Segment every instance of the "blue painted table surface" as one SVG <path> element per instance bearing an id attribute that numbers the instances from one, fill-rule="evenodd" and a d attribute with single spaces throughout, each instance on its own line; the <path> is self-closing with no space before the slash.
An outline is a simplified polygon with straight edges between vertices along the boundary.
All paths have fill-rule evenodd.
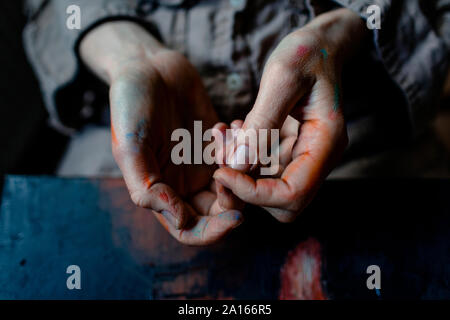
<path id="1" fill-rule="evenodd" d="M 336 299 L 382 299 L 409 298 L 450 299 L 450 180 L 392 180 L 328 181 L 305 212 L 293 224 L 280 224 L 263 211 L 252 207 L 245 211 L 245 222 L 220 243 L 207 247 L 190 247 L 179 244 L 160 225 L 148 210 L 136 208 L 130 200 L 122 179 L 66 179 L 50 177 L 7 176 L 2 178 L 3 183 L 0 213 L 0 299 L 152 299 L 197 298 L 271 299 L 279 297 L 280 285 L 280 272 L 289 252 L 304 240 L 313 237 L 322 243 L 324 262 L 322 283 L 330 297 Z M 378 264 L 382 271 L 382 284 L 381 295 L 376 295 L 366 288 L 366 266 Z M 68 290 L 66 268 L 70 265 L 78 265 L 81 269 L 81 290 Z"/>

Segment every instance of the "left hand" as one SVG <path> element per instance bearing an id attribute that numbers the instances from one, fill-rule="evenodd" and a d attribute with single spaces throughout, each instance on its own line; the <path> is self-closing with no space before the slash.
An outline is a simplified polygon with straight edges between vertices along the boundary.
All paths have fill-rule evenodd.
<path id="1" fill-rule="evenodd" d="M 356 49 L 363 38 L 365 27 L 361 18 L 347 9 L 339 9 L 320 16 L 304 27 L 286 36 L 271 55 L 266 64 L 255 104 L 243 123 L 238 121 L 233 123 L 233 127 L 239 127 L 243 129 L 237 137 L 236 148 L 231 151 L 232 157 L 227 159 L 228 164 L 233 163 L 233 155 L 242 159 L 243 149 L 246 156 L 247 164 L 221 168 L 215 172 L 214 178 L 245 202 L 263 207 L 281 222 L 292 222 L 312 199 L 322 182 L 340 158 L 347 144 L 347 134 L 342 110 L 341 71 L 343 63 Z M 279 155 L 282 173 L 275 177 L 255 179 L 245 173 L 254 168 L 250 165 L 258 161 L 258 150 L 245 143 L 245 130 L 281 129 Z M 268 142 L 269 137 L 262 137 L 268 141 L 258 140 L 258 147 Z M 240 154 L 235 151 L 242 145 Z"/>
<path id="2" fill-rule="evenodd" d="M 184 244 L 195 245 L 206 245 L 218 241 L 242 222 L 243 217 L 240 211 L 242 204 L 234 195 L 212 180 L 214 166 L 205 164 L 201 165 L 175 164 L 171 158 L 171 151 L 174 143 L 170 138 L 175 129 L 184 129 L 189 133 L 193 132 L 194 120 L 201 120 L 206 128 L 210 128 L 218 120 L 198 73 L 189 61 L 181 54 L 165 47 L 143 28 L 133 22 L 125 21 L 112 21 L 100 25 L 90 31 L 83 39 L 80 45 L 80 51 L 82 59 L 94 73 L 110 85 L 111 129 L 113 155 L 121 170 L 132 200 L 138 206 L 149 209 L 173 237 Z"/>

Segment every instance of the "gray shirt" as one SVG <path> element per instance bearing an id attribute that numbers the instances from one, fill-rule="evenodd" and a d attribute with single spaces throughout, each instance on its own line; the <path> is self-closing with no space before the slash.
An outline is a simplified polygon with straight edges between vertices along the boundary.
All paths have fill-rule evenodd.
<path id="1" fill-rule="evenodd" d="M 160 0 L 27 0 L 26 5 L 29 21 L 24 31 L 24 44 L 29 59 L 39 80 L 52 125 L 69 134 L 92 117 L 92 105 L 107 103 L 107 97 L 95 82 L 78 57 L 78 45 L 83 35 L 100 23 L 116 19 L 133 20 L 147 28 L 167 46 L 184 53 L 198 70 L 221 120 L 226 121 L 245 117 L 253 104 L 266 59 L 285 35 L 301 27 L 320 13 L 346 6 L 367 20 L 367 6 L 375 4 L 381 8 L 381 30 L 372 30 L 372 36 L 358 56 L 343 71 L 343 101 L 350 141 L 350 150 L 359 150 L 368 145 L 376 148 L 417 135 L 423 130 L 436 109 L 442 90 L 444 78 L 447 74 L 450 39 L 450 0 L 339 0 L 281 0 L 277 1 L 259 0 Z M 66 27 L 66 8 L 73 3 L 81 8 L 81 30 L 71 30 Z"/>

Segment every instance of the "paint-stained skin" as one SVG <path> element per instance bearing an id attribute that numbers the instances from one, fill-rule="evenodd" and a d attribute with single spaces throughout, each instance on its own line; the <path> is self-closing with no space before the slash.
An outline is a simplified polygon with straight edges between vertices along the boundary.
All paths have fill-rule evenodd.
<path id="1" fill-rule="evenodd" d="M 326 49 L 321 49 L 320 52 L 322 53 L 324 60 L 327 60 L 328 56 L 328 51 L 327 53 Z"/>
<path id="2" fill-rule="evenodd" d="M 301 46 L 298 46 L 297 51 L 297 56 L 302 59 L 306 57 L 310 52 L 310 51 L 309 47 L 303 45 L 299 45 Z"/>
<path id="3" fill-rule="evenodd" d="M 234 212 L 234 213 L 230 215 L 231 214 L 227 214 L 221 213 L 217 216 L 219 217 L 225 219 L 229 221 L 237 221 L 241 220 L 241 214 L 238 212 Z"/>
<path id="4" fill-rule="evenodd" d="M 340 94 L 340 89 L 338 84 L 335 84 L 334 89 L 334 100 L 333 111 L 336 112 L 337 112 L 339 108 Z M 328 58 L 328 53 L 326 49 L 321 49 L 320 51 L 322 54 L 324 60 L 327 60 Z"/>
<path id="5" fill-rule="evenodd" d="M 133 147 L 133 151 L 137 153 L 140 151 L 140 146 L 143 144 L 146 137 L 147 127 L 147 121 L 143 119 L 139 121 L 137 126 L 136 131 L 127 133 L 125 136 L 126 139 L 132 142 Z"/>
<path id="6" fill-rule="evenodd" d="M 162 192 L 159 194 L 159 198 L 163 201 L 167 203 L 169 202 L 169 200 L 168 196 L 165 192 Z"/>
<path id="7" fill-rule="evenodd" d="M 117 138 L 114 127 L 111 123 L 111 137 L 112 143 L 115 147 L 118 143 Z"/>
<path id="8" fill-rule="evenodd" d="M 204 219 L 202 219 L 195 227 L 193 231 L 193 235 L 198 238 L 201 238 L 205 228 L 208 227 L 204 224 L 206 224 L 206 220 Z"/>
<path id="9" fill-rule="evenodd" d="M 150 177 L 146 177 L 144 180 L 144 184 L 147 190 L 149 190 L 153 184 L 153 182 Z"/>

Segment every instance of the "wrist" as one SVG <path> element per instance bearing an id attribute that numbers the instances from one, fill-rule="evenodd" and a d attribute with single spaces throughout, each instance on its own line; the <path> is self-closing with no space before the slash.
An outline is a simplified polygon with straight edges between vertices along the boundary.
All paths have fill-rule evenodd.
<path id="1" fill-rule="evenodd" d="M 83 39 L 80 44 L 80 55 L 83 62 L 100 78 L 109 84 L 120 74 L 124 72 L 129 66 L 147 65 L 157 53 L 166 48 L 148 32 L 143 28 L 135 23 L 127 21 L 116 21 L 102 24 L 89 32 Z"/>

